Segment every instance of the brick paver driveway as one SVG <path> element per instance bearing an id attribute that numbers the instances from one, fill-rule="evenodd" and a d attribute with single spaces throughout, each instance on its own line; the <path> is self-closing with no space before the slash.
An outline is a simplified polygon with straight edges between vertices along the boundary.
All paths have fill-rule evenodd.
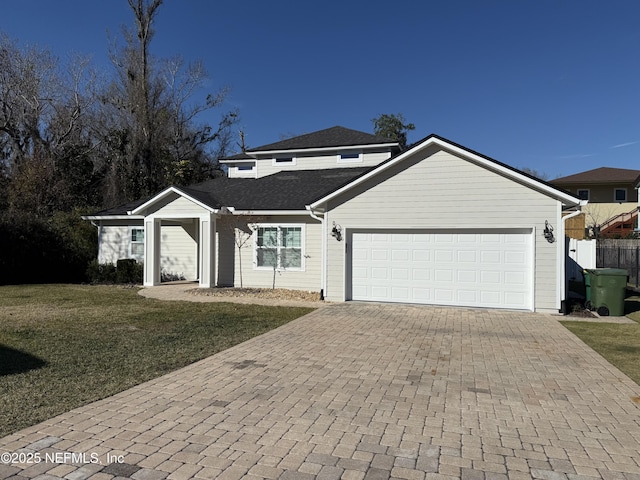
<path id="1" fill-rule="evenodd" d="M 42 463 L 0 465 L 0 477 L 52 479 L 252 478 L 410 478 L 640 478 L 640 388 L 568 332 L 553 317 L 526 313 L 369 304 L 331 304 L 283 327 L 186 368 L 0 440 L 0 451 L 40 456 Z M 88 457 L 72 456 L 84 452 Z"/>

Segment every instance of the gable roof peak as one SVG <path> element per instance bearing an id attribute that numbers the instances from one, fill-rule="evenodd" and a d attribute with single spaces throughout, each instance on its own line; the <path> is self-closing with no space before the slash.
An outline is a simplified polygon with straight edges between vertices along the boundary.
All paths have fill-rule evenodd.
<path id="1" fill-rule="evenodd" d="M 325 129 L 301 135 L 258 147 L 247 150 L 248 153 L 256 152 L 280 150 L 295 150 L 319 148 L 343 147 L 363 145 L 375 145 L 382 144 L 392 146 L 397 146 L 397 142 L 387 138 L 364 132 L 346 128 L 341 126 L 336 126 Z"/>

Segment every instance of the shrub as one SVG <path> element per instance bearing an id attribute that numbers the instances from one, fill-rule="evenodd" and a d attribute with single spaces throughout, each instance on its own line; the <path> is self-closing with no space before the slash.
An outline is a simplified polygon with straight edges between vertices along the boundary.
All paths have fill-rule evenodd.
<path id="1" fill-rule="evenodd" d="M 79 212 L 63 213 L 57 214 L 48 219 L 39 218 L 25 213 L 3 212 L 0 216 L 0 284 L 42 283 L 61 282 L 86 282 L 86 266 L 90 259 L 95 256 L 97 245 L 97 230 L 87 222 L 82 222 Z"/>
<path id="2" fill-rule="evenodd" d="M 116 283 L 128 283 L 141 284 L 143 281 L 143 264 L 139 264 L 135 259 L 118 259 L 116 266 Z"/>
<path id="3" fill-rule="evenodd" d="M 100 264 L 97 259 L 93 259 L 88 265 L 86 273 L 89 282 L 95 284 L 116 283 L 116 267 L 112 263 Z"/>

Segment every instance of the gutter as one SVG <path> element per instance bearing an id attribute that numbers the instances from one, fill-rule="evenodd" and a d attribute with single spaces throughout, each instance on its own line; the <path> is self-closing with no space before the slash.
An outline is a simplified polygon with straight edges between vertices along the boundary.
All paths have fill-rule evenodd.
<path id="1" fill-rule="evenodd" d="M 568 306 L 566 304 L 567 291 L 566 278 L 566 242 L 565 238 L 566 226 L 566 221 L 583 213 L 581 208 L 587 204 L 589 200 L 581 200 L 577 207 L 579 208 L 574 212 L 563 217 L 561 221 L 562 229 L 560 237 L 562 240 L 561 247 L 561 254 L 560 258 L 562 262 L 560 289 L 560 313 L 566 314 Z"/>
<path id="2" fill-rule="evenodd" d="M 326 288 L 326 284 L 327 258 L 327 225 L 326 221 L 325 216 L 321 217 L 318 216 L 314 213 L 309 205 L 305 206 L 305 207 L 312 218 L 316 220 L 321 222 L 322 239 L 321 243 L 322 247 L 321 276 L 321 282 L 320 299 L 323 300 L 325 299 Z"/>

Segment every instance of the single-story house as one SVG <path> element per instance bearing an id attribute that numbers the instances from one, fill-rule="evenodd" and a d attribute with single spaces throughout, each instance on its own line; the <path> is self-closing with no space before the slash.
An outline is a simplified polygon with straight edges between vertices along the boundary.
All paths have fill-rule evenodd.
<path id="1" fill-rule="evenodd" d="M 436 135 L 430 135 L 402 152 L 396 142 L 338 126 L 245 151 L 221 161 L 227 166 L 228 175 L 187 187 L 168 187 L 153 197 L 86 216 L 99 227 L 99 262 L 106 263 L 122 258 L 135 258 L 144 262 L 144 286 L 160 285 L 163 272 L 178 274 L 204 288 L 225 286 L 270 287 L 319 291 L 327 301 L 376 301 L 549 311 L 559 311 L 566 295 L 564 224 L 567 209 L 578 211 L 585 201 L 544 181 Z"/>

